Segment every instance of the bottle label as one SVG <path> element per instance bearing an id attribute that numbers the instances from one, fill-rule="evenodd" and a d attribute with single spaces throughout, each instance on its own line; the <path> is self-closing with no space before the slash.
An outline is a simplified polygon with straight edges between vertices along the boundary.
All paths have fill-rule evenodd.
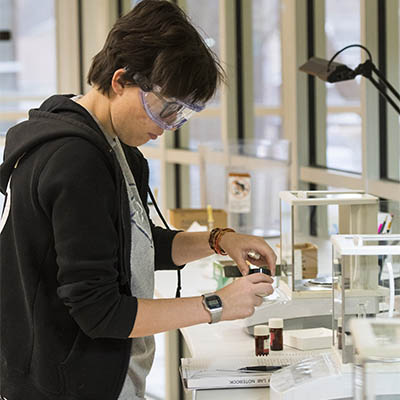
<path id="1" fill-rule="evenodd" d="M 275 340 L 275 333 L 274 332 L 270 332 L 270 338 L 271 344 L 273 344 Z"/>

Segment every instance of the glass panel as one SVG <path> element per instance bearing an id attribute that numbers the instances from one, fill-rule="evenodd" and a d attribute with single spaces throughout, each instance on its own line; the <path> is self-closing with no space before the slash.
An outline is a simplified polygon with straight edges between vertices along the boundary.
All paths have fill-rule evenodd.
<path id="1" fill-rule="evenodd" d="M 210 204 L 214 209 L 226 209 L 226 171 L 224 165 L 219 164 L 215 163 L 214 159 L 206 153 L 205 156 L 205 192 L 206 204 Z"/>
<path id="2" fill-rule="evenodd" d="M 380 200 L 379 204 L 378 225 L 378 231 L 382 234 L 400 234 L 400 202 L 389 200 Z M 400 296 L 400 258 L 398 255 L 396 259 L 394 256 L 392 263 L 392 268 L 395 284 L 395 294 Z M 385 287 L 389 287 L 390 285 L 389 279 L 390 275 L 389 273 L 388 264 L 381 262 L 380 267 L 379 284 Z"/>
<path id="3" fill-rule="evenodd" d="M 327 214 L 328 234 L 330 235 L 339 234 L 339 208 L 334 206 L 329 206 L 327 210 Z M 346 192 L 347 190 L 348 189 L 329 186 L 325 188 L 319 187 L 320 190 L 337 191 L 335 192 L 341 191 Z M 352 197 L 355 198 L 361 196 L 362 198 L 362 195 L 353 194 Z"/>
<path id="4" fill-rule="evenodd" d="M 317 201 L 315 205 L 299 206 L 294 206 L 293 217 L 293 271 L 296 290 L 312 290 L 316 289 L 314 285 L 304 282 L 304 279 L 312 279 L 318 277 L 327 277 L 330 275 L 331 263 L 331 249 L 328 232 L 334 228 L 328 225 L 327 217 L 330 213 L 330 209 L 339 207 L 334 205 L 317 205 Z M 317 290 L 321 289 L 317 284 Z"/>
<path id="5" fill-rule="evenodd" d="M 328 114 L 327 123 L 327 139 L 326 162 L 326 167 L 357 173 L 361 173 L 362 169 L 362 156 L 361 133 L 361 117 L 355 113 L 339 113 L 337 114 Z"/>
<path id="6" fill-rule="evenodd" d="M 285 201 L 280 200 L 280 226 L 281 230 L 280 234 L 280 254 L 282 273 L 282 277 L 291 288 L 292 281 L 293 267 L 293 246 L 292 239 L 293 231 L 292 233 L 293 219 L 293 207 Z"/>
<path id="7" fill-rule="evenodd" d="M 264 141 L 247 141 L 229 144 L 228 149 L 230 156 L 228 160 L 224 159 L 221 147 L 211 142 L 204 145 L 205 187 L 205 196 L 207 204 L 211 204 L 213 208 L 223 208 L 228 210 L 228 225 L 240 232 L 267 237 L 274 237 L 279 236 L 279 205 L 278 196 L 280 191 L 288 189 L 289 181 L 289 169 L 287 161 L 289 146 L 287 141 L 282 140 L 275 143 Z M 245 204 L 239 200 L 243 199 L 240 193 L 248 193 Z M 269 163 L 268 160 L 275 160 L 275 163 Z"/>
<path id="8" fill-rule="evenodd" d="M 326 56 L 328 60 L 337 52 L 348 45 L 360 43 L 360 0 L 325 0 L 325 22 L 326 44 Z M 355 80 L 347 81 L 340 83 L 331 84 L 327 83 L 327 102 L 328 106 L 360 105 L 360 77 Z M 348 65 L 350 68 L 354 68 L 360 64 L 361 60 L 359 47 L 346 50 L 337 57 L 335 61 Z"/>
<path id="9" fill-rule="evenodd" d="M 252 0 L 252 7 L 253 47 L 254 100 L 256 105 L 261 105 L 267 107 L 279 107 L 281 103 L 281 86 L 282 82 L 281 63 L 280 11 L 281 5 L 279 0 Z"/>
<path id="10" fill-rule="evenodd" d="M 186 143 L 186 146 L 181 146 L 182 148 L 186 148 L 192 150 L 198 150 L 198 146 L 203 143 L 211 142 L 215 143 L 222 144 L 221 135 L 221 121 L 219 117 L 202 117 L 198 116 L 191 119 L 189 124 L 189 135 L 185 134 L 188 130 L 183 130 L 181 133 L 181 139 L 182 143 Z"/>
<path id="11" fill-rule="evenodd" d="M 348 319 L 352 317 L 372 317 L 381 312 L 385 305 L 380 303 L 384 300 L 385 296 L 389 294 L 387 288 L 382 288 L 379 284 L 379 272 L 381 264 L 389 263 L 395 263 L 399 261 L 397 254 L 390 254 L 388 248 L 393 246 L 383 246 L 375 252 L 368 249 L 369 246 L 365 246 L 357 242 L 358 237 L 354 237 L 354 235 L 336 237 L 333 244 L 334 256 L 334 271 L 335 275 L 334 294 L 334 313 L 335 319 L 342 317 L 344 331 L 348 331 Z"/>
<path id="12" fill-rule="evenodd" d="M 387 135 L 388 135 L 386 152 L 387 156 L 387 170 L 389 179 L 395 181 L 400 181 L 400 123 L 395 129 L 388 129 Z M 390 119 L 390 114 L 395 115 L 395 121 L 400 122 L 398 114 L 393 110 L 392 110 L 390 105 L 387 105 L 388 117 Z"/>
<path id="13" fill-rule="evenodd" d="M 267 115 L 269 116 L 255 116 L 255 139 L 258 140 L 264 140 L 264 139 L 272 141 L 277 141 L 282 138 L 282 118 L 279 116 Z"/>
<path id="14" fill-rule="evenodd" d="M 190 167 L 189 165 L 190 187 L 190 197 L 189 208 L 199 208 L 201 207 L 201 203 L 200 182 L 200 171 L 198 166 L 192 165 Z"/>

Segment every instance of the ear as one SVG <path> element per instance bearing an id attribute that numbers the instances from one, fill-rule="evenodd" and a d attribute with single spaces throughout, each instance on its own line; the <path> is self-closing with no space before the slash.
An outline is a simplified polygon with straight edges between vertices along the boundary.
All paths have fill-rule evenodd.
<path id="1" fill-rule="evenodd" d="M 120 68 L 114 72 L 111 83 L 111 87 L 114 93 L 121 96 L 124 90 L 123 76 L 126 72 L 125 68 Z"/>

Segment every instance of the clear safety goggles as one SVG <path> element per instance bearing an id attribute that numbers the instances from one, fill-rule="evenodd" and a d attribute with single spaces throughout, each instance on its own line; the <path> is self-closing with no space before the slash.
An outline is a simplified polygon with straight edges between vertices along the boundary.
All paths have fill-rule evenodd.
<path id="1" fill-rule="evenodd" d="M 160 94 L 161 90 L 159 86 L 153 86 L 152 91 L 145 91 L 140 88 L 140 97 L 145 110 L 148 116 L 160 127 L 165 130 L 175 130 L 182 126 L 194 113 L 199 112 L 204 109 L 204 104 L 192 104 L 184 102 L 174 98 L 167 98 Z"/>

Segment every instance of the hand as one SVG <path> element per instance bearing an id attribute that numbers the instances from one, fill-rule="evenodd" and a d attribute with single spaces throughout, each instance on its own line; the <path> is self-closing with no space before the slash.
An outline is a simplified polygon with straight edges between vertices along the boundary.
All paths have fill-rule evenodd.
<path id="1" fill-rule="evenodd" d="M 221 298 L 223 305 L 222 320 L 231 320 L 243 318 L 251 316 L 254 312 L 255 307 L 261 305 L 263 300 L 262 297 L 273 293 L 273 286 L 272 288 L 273 279 L 268 275 L 261 273 L 257 273 L 237 279 L 232 283 L 219 290 L 216 292 Z"/>
<path id="2" fill-rule="evenodd" d="M 237 264 L 239 269 L 243 275 L 247 275 L 249 269 L 247 261 L 254 265 L 261 266 L 267 265 L 271 271 L 271 275 L 275 275 L 275 270 L 276 256 L 271 247 L 267 244 L 263 238 L 255 236 L 241 234 L 234 232 L 228 232 L 221 237 L 220 246 Z M 254 251 L 260 255 L 260 259 L 256 260 L 248 256 L 249 251 Z"/>

